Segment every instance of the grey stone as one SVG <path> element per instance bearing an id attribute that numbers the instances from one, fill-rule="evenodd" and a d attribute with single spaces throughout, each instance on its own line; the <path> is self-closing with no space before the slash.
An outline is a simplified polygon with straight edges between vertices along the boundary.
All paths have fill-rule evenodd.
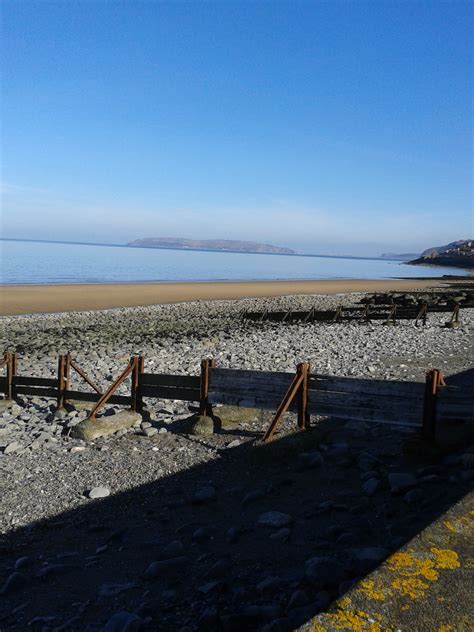
<path id="1" fill-rule="evenodd" d="M 137 632 L 143 627 L 143 621 L 137 614 L 124 611 L 119 611 L 112 616 L 107 622 L 105 626 L 103 627 L 102 632 Z"/>
<path id="2" fill-rule="evenodd" d="M 141 415 L 132 411 L 123 411 L 114 415 L 105 418 L 101 418 L 94 420 L 87 418 L 72 428 L 71 433 L 71 437 L 81 439 L 85 441 L 92 441 L 98 438 L 115 434 L 118 431 L 126 429 L 134 426 L 136 422 L 141 420 Z"/>
<path id="3" fill-rule="evenodd" d="M 233 448 L 237 447 L 241 445 L 241 441 L 237 439 L 232 441 L 226 446 L 226 447 L 230 449 Z"/>
<path id="4" fill-rule="evenodd" d="M 13 454 L 13 453 L 21 451 L 24 447 L 23 445 L 16 441 L 13 441 L 6 446 L 4 450 L 4 454 Z"/>
<path id="5" fill-rule="evenodd" d="M 184 556 L 152 562 L 147 568 L 144 574 L 147 579 L 156 579 L 160 577 L 172 577 L 180 574 L 188 563 L 188 557 Z"/>
<path id="6" fill-rule="evenodd" d="M 137 585 L 134 583 L 129 582 L 127 583 L 121 583 L 102 584 L 99 589 L 98 596 L 105 598 L 112 597 L 131 589 Z"/>
<path id="7" fill-rule="evenodd" d="M 110 490 L 105 487 L 99 486 L 93 488 L 89 490 L 87 494 L 90 499 L 95 499 L 108 497 L 110 494 Z"/>
<path id="8" fill-rule="evenodd" d="M 28 580 L 26 576 L 18 572 L 12 572 L 6 580 L 1 590 L 0 589 L 0 594 L 4 595 L 11 594 L 20 590 L 26 586 L 28 582 Z"/>
<path id="9" fill-rule="evenodd" d="M 270 539 L 274 541 L 282 542 L 286 542 L 289 538 L 291 534 L 291 532 L 289 528 L 283 528 L 270 535 Z"/>
<path id="10" fill-rule="evenodd" d="M 316 588 L 322 588 L 326 586 L 334 586 L 339 584 L 347 577 L 347 569 L 342 563 L 329 557 L 321 556 L 323 557 L 315 557 L 306 561 L 305 566 L 305 575 L 308 581 Z"/>
<path id="11" fill-rule="evenodd" d="M 204 503 L 212 501 L 216 499 L 216 489 L 212 486 L 204 486 L 195 493 L 192 500 L 196 503 Z"/>
<path id="12" fill-rule="evenodd" d="M 293 520 L 291 516 L 288 514 L 277 511 L 271 511 L 261 514 L 258 518 L 258 524 L 264 526 L 275 528 L 281 528 L 291 524 Z"/>
<path id="13" fill-rule="evenodd" d="M 362 490 L 365 495 L 370 496 L 374 495 L 377 490 L 378 490 L 380 486 L 380 482 L 378 479 L 374 478 L 369 478 L 362 486 Z"/>
<path id="14" fill-rule="evenodd" d="M 389 485 L 392 492 L 395 493 L 403 491 L 415 486 L 417 482 L 416 478 L 413 474 L 405 473 L 390 473 L 388 476 Z"/>
<path id="15" fill-rule="evenodd" d="M 157 434 L 158 434 L 158 429 L 153 427 L 148 427 L 143 430 L 144 435 L 148 437 L 151 437 Z"/>
<path id="16" fill-rule="evenodd" d="M 409 491 L 404 495 L 403 499 L 406 503 L 411 504 L 415 504 L 419 502 L 423 499 L 424 495 L 422 490 L 419 488 L 414 488 Z"/>
<path id="17" fill-rule="evenodd" d="M 209 416 L 201 415 L 196 417 L 192 424 L 191 433 L 198 436 L 205 435 L 209 435 L 214 433 L 214 419 Z"/>

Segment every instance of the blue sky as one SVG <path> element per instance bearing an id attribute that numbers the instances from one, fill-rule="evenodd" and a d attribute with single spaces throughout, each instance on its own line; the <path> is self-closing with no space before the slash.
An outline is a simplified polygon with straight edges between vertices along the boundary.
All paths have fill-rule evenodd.
<path id="1" fill-rule="evenodd" d="M 474 234 L 472 202 L 472 3 L 429 1 L 234 2 L 46 1 L 2 1 L 2 230 L 4 237 L 18 237 L 123 242 L 146 236 L 251 239 L 294 247 L 303 252 L 375 254 L 388 250 L 414 251 Z"/>

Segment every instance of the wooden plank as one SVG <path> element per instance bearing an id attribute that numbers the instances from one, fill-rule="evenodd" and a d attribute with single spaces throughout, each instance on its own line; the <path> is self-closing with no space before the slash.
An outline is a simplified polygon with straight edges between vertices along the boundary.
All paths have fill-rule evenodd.
<path id="1" fill-rule="evenodd" d="M 14 376 L 12 381 L 15 386 L 38 386 L 57 387 L 57 378 L 44 378 L 24 376 Z"/>
<path id="2" fill-rule="evenodd" d="M 210 373 L 210 382 L 209 388 L 215 390 L 229 388 L 258 387 L 270 386 L 275 388 L 281 386 L 286 390 L 291 383 L 294 377 L 294 373 L 260 371 L 247 370 L 225 369 L 213 369 Z"/>
<path id="3" fill-rule="evenodd" d="M 100 393 L 90 392 L 86 392 L 71 390 L 66 390 L 64 393 L 66 398 L 69 400 L 73 400 L 90 402 L 95 403 L 100 399 L 101 395 Z M 112 395 L 108 402 L 112 404 L 126 405 L 130 405 L 132 401 L 130 396 Z"/>
<path id="4" fill-rule="evenodd" d="M 420 415 L 423 409 L 423 399 L 412 401 L 401 398 L 394 398 L 387 396 L 382 396 L 365 394 L 318 391 L 312 391 L 309 396 L 309 400 L 317 410 L 318 403 L 327 405 L 338 406 L 345 406 L 358 407 L 382 411 L 391 409 L 401 414 L 408 414 L 413 412 Z"/>
<path id="5" fill-rule="evenodd" d="M 325 376 L 322 375 L 315 378 L 311 376 L 308 381 L 308 387 L 310 391 L 325 391 L 342 392 L 363 393 L 371 395 L 383 395 L 393 397 L 404 397 L 423 398 L 425 385 L 421 383 L 386 380 L 374 380 L 357 378 Z"/>
<path id="6" fill-rule="evenodd" d="M 144 397 L 152 397 L 162 399 L 169 399 L 185 401 L 200 401 L 200 390 L 195 388 L 176 388 L 163 386 L 149 385 L 141 385 L 141 395 Z"/>
<path id="7" fill-rule="evenodd" d="M 308 407 L 310 413 L 331 417 L 352 420 L 356 420 L 381 423 L 383 422 L 398 423 L 405 425 L 421 426 L 421 413 L 404 413 L 398 414 L 398 411 L 388 410 L 376 410 L 359 407 L 345 406 L 338 406 L 327 404 L 312 403 L 310 399 Z"/>
<path id="8" fill-rule="evenodd" d="M 19 386 L 14 388 L 17 394 L 22 394 L 40 397 L 48 397 L 56 398 L 58 394 L 58 388 L 48 388 L 28 386 Z"/>
<path id="9" fill-rule="evenodd" d="M 7 378 L 3 376 L 1 377 L 0 378 L 0 390 L 3 391 L 4 391 L 7 383 Z"/>
<path id="10" fill-rule="evenodd" d="M 141 373 L 139 376 L 139 385 L 148 385 L 167 386 L 187 388 L 195 388 L 199 389 L 200 385 L 200 377 L 198 376 L 179 375 L 159 374 Z"/>
<path id="11" fill-rule="evenodd" d="M 472 402 L 467 404 L 463 403 L 457 404 L 444 402 L 437 400 L 437 413 L 439 421 L 443 418 L 461 419 L 474 422 L 474 403 Z"/>
<path id="12" fill-rule="evenodd" d="M 252 397 L 243 397 L 235 393 L 229 393 L 217 391 L 216 392 L 210 391 L 209 394 L 209 401 L 212 405 L 217 404 L 222 404 L 234 406 L 239 406 L 245 408 L 254 408 L 264 410 L 275 411 L 281 403 L 282 398 L 277 397 L 273 398 L 256 396 Z M 295 402 L 290 405 L 290 410 L 297 411 L 297 402 Z"/>

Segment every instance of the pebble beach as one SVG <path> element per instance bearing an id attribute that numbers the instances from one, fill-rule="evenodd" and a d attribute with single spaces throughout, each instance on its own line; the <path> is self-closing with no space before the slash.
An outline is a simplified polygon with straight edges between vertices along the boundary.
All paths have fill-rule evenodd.
<path id="1" fill-rule="evenodd" d="M 412 431 L 374 424 L 321 420 L 312 432 L 296 434 L 294 420 L 290 414 L 275 442 L 267 447 L 258 442 L 272 415 L 255 411 L 230 421 L 220 433 L 201 436 L 190 433 L 188 420 L 196 410 L 187 402 L 148 400 L 145 414 L 132 428 L 88 443 L 71 437 L 71 429 L 89 414 L 87 404 L 71 404 L 57 413 L 51 400 L 21 397 L 16 404 L 2 403 L 0 426 L 1 549 L 0 576 L 4 598 L 0 607 L 0 629 L 85 630 L 291 630 L 317 615 L 375 565 L 473 484 L 474 447 L 467 445 L 453 455 L 423 454 L 421 459 L 405 457 Z M 252 323 L 241 319 L 243 310 L 329 309 L 359 302 L 363 293 L 253 298 L 4 317 L 0 319 L 0 348 L 19 353 L 18 373 L 50 378 L 56 375 L 58 354 L 68 352 L 99 386 L 106 389 L 134 355 L 143 355 L 148 372 L 198 375 L 201 358 L 215 358 L 219 367 L 293 372 L 298 362 L 309 361 L 313 371 L 331 375 L 424 382 L 426 369 L 439 368 L 449 377 L 472 368 L 474 353 L 474 309 L 463 310 L 460 328 L 444 329 L 448 314 L 430 314 L 425 328 L 405 320 L 390 328 L 380 323 Z M 105 415 L 115 415 L 121 407 L 108 405 Z M 47 599 L 52 590 L 60 599 Z"/>

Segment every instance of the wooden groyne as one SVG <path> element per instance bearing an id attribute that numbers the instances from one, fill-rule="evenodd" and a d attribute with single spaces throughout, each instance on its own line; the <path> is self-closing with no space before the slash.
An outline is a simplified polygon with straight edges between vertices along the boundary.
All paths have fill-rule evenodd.
<path id="1" fill-rule="evenodd" d="M 381 423 L 409 426 L 420 430 L 426 438 L 434 438 L 437 424 L 472 421 L 474 417 L 474 393 L 445 383 L 442 372 L 437 369 L 427 370 L 425 383 L 341 377 L 319 374 L 306 363 L 298 364 L 294 373 L 219 368 L 213 359 L 202 359 L 200 375 L 176 375 L 145 372 L 144 356 L 133 356 L 107 390 L 101 390 L 72 357 L 70 353 L 58 356 L 57 378 L 34 377 L 20 373 L 17 353 L 6 352 L 0 364 L 7 374 L 0 377 L 0 389 L 8 401 L 22 395 L 55 399 L 58 409 L 73 401 L 84 401 L 94 403 L 88 418 L 95 419 L 97 413 L 108 403 L 126 406 L 139 413 L 144 409 L 144 399 L 151 398 L 197 402 L 201 415 L 212 415 L 214 405 L 222 404 L 276 411 L 264 437 L 264 441 L 270 440 L 286 411 L 296 412 L 298 429 L 309 429 L 311 414 L 357 421 Z M 71 375 L 74 371 L 85 384 L 88 390 L 71 390 Z M 126 396 L 117 392 L 125 382 L 131 391 Z"/>

